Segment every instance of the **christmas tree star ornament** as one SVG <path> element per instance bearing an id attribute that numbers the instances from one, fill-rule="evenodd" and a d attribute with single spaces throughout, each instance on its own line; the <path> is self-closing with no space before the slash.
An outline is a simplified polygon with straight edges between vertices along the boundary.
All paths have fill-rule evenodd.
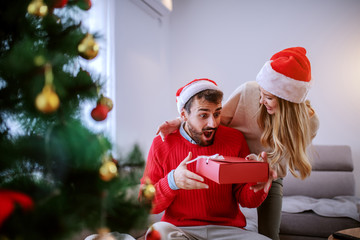
<path id="1" fill-rule="evenodd" d="M 86 35 L 81 41 L 78 46 L 78 51 L 80 56 L 88 60 L 90 60 L 96 57 L 98 53 L 99 49 L 99 45 L 96 43 L 92 34 L 87 33 Z"/>
<path id="2" fill-rule="evenodd" d="M 33 1 L 29 4 L 27 9 L 28 13 L 39 17 L 44 17 L 48 12 L 48 6 L 42 1 L 44 0 L 31 0 Z"/>

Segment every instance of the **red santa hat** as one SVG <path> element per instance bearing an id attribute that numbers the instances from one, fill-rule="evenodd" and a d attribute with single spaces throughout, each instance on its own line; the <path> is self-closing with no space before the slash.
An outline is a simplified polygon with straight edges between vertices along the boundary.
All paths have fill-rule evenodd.
<path id="1" fill-rule="evenodd" d="M 305 48 L 299 47 L 294 47 L 285 49 L 273 55 L 269 61 L 267 61 L 258 74 L 256 80 L 261 87 L 265 90 L 278 97 L 294 103 L 299 103 L 304 102 L 311 86 L 311 68 L 310 63 L 307 57 Z"/>
<path id="2" fill-rule="evenodd" d="M 200 79 L 195 79 L 179 89 L 176 93 L 176 98 L 178 111 L 180 114 L 182 109 L 189 99 L 198 93 L 202 91 L 210 89 L 215 90 L 221 91 L 218 87 L 215 81 L 206 78 L 202 78 Z"/>

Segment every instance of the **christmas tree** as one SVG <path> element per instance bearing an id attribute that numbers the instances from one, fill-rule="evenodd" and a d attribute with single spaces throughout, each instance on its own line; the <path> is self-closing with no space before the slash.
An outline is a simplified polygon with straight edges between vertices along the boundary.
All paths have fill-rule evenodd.
<path id="1" fill-rule="evenodd" d="M 0 167 L 0 239 L 71 239 L 84 229 L 94 233 L 103 229 L 110 231 L 125 232 L 140 226 L 145 227 L 149 206 L 138 203 L 136 187 L 143 169 L 144 161 L 138 146 L 128 156 L 115 160 L 112 156 L 114 146 L 104 134 L 88 128 L 81 119 L 83 102 L 90 101 L 94 107 L 91 115 L 94 120 L 99 121 L 106 119 L 113 106 L 110 98 L 103 96 L 103 80 L 91 74 L 91 69 L 84 68 L 81 61 L 89 61 L 97 56 L 99 48 L 94 34 L 89 33 L 78 18 L 91 7 L 91 0 L 1 0 L 0 16 Z M 151 184 L 146 191 L 152 191 Z"/>

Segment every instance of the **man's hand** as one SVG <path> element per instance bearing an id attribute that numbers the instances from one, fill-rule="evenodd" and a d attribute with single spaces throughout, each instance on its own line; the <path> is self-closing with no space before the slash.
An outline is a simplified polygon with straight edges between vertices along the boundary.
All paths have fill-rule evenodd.
<path id="1" fill-rule="evenodd" d="M 186 161 L 187 162 L 192 159 L 192 154 L 193 153 L 189 152 L 188 156 L 183 160 L 175 170 L 174 173 L 175 184 L 181 189 L 191 190 L 192 189 L 205 189 L 209 188 L 207 184 L 203 183 L 204 179 L 200 176 L 188 170 L 187 169 Z"/>
<path id="2" fill-rule="evenodd" d="M 178 118 L 168 121 L 166 121 L 158 127 L 156 134 L 157 135 L 159 134 L 162 139 L 162 141 L 164 141 L 166 136 L 168 135 L 179 128 L 181 124 L 181 120 Z"/>
<path id="3" fill-rule="evenodd" d="M 269 177 L 267 182 L 259 183 L 250 187 L 250 189 L 254 190 L 254 192 L 261 191 L 259 190 L 264 189 L 265 194 L 266 193 L 268 192 L 270 187 L 273 180 L 277 179 L 277 175 L 276 171 L 272 169 L 269 166 Z M 267 156 L 266 152 L 262 152 L 261 155 L 261 157 L 264 162 L 268 162 Z"/>

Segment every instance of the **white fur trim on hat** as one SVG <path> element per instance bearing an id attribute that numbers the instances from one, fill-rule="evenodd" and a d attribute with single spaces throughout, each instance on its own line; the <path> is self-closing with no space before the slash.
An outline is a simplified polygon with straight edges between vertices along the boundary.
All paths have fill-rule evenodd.
<path id="1" fill-rule="evenodd" d="M 193 96 L 202 91 L 210 89 L 215 90 L 222 91 L 215 84 L 210 81 L 206 80 L 197 80 L 199 81 L 195 81 L 188 85 L 184 87 L 177 98 L 176 97 L 177 103 L 177 108 L 179 113 L 181 113 L 181 111 L 188 100 Z"/>
<path id="2" fill-rule="evenodd" d="M 258 74 L 256 80 L 261 87 L 265 90 L 278 97 L 294 103 L 300 103 L 305 101 L 309 90 L 311 86 L 311 82 L 306 82 L 294 79 L 277 72 L 271 67 L 271 61 L 267 61 L 262 68 Z"/>

